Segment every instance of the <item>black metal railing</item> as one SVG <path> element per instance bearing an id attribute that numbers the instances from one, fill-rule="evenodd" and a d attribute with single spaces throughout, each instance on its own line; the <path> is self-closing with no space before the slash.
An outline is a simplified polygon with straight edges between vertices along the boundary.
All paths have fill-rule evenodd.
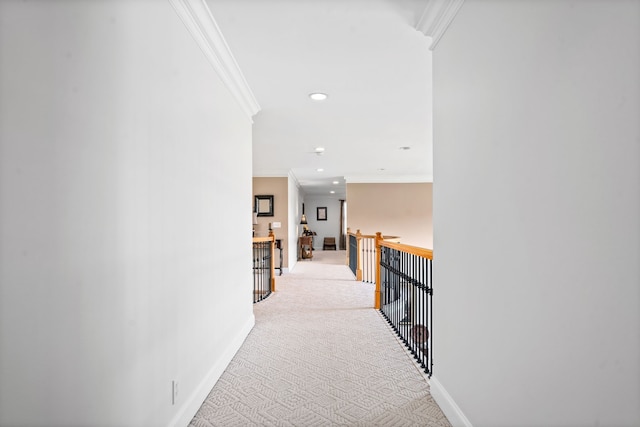
<path id="1" fill-rule="evenodd" d="M 433 323 L 432 298 L 433 294 L 432 279 L 432 252 L 424 249 L 378 241 L 379 257 L 379 285 L 380 311 L 405 345 L 413 355 L 422 369 L 431 377 L 433 370 Z"/>
<path id="2" fill-rule="evenodd" d="M 352 233 L 348 228 L 347 234 L 349 238 L 348 255 L 348 260 L 349 266 L 356 277 L 356 280 L 368 283 L 375 283 L 377 264 L 376 255 L 377 251 L 376 242 L 377 235 L 368 235 L 362 234 L 358 229 L 356 233 Z M 397 243 L 399 240 L 399 236 L 381 236 L 383 240 Z"/>
<path id="3" fill-rule="evenodd" d="M 355 235 L 349 234 L 349 249 L 348 253 L 349 257 L 349 267 L 355 276 L 357 271 L 358 265 L 358 244 L 357 239 Z"/>
<path id="4" fill-rule="evenodd" d="M 268 240 L 266 241 L 256 241 L 254 238 L 253 247 L 253 302 L 255 303 L 261 301 L 269 296 L 272 291 L 272 284 L 274 276 L 273 265 L 272 261 L 273 257 L 273 242 Z"/>
<path id="5" fill-rule="evenodd" d="M 361 247 L 362 281 L 369 283 L 375 283 L 376 271 L 376 249 L 375 236 L 362 236 L 360 245 Z"/>

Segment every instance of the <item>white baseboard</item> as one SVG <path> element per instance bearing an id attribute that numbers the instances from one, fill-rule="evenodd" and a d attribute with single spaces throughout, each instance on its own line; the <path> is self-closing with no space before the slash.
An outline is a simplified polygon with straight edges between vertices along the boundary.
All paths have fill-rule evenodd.
<path id="1" fill-rule="evenodd" d="M 225 351 L 208 372 L 192 394 L 187 398 L 182 406 L 170 422 L 168 427 L 179 427 L 188 426 L 206 398 L 231 361 L 234 356 L 240 348 L 251 330 L 255 324 L 255 318 L 253 312 L 245 324 L 238 333 L 234 339 L 230 342 Z"/>
<path id="2" fill-rule="evenodd" d="M 433 376 L 430 380 L 430 392 L 432 396 L 452 425 L 454 427 L 473 427 L 471 423 L 467 418 L 451 396 L 437 379 Z"/>

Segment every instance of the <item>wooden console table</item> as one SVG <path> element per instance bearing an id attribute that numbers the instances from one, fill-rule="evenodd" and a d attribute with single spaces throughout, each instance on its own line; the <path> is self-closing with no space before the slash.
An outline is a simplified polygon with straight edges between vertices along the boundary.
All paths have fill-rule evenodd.
<path id="1" fill-rule="evenodd" d="M 298 244 L 298 260 L 303 259 L 312 259 L 313 255 L 313 236 L 300 236 Z"/>

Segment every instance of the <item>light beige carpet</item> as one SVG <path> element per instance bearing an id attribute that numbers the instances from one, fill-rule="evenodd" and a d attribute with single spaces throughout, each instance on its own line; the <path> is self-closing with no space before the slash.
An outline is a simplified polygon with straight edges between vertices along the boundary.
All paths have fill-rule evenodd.
<path id="1" fill-rule="evenodd" d="M 191 427 L 220 426 L 331 426 L 451 426 L 430 395 L 426 380 L 397 340 L 379 313 L 372 308 L 374 285 L 356 282 L 345 263 L 346 251 L 314 251 L 313 260 L 299 261 L 293 271 L 276 279 L 277 291 L 265 300 L 254 305 L 256 325 L 192 421 Z"/>

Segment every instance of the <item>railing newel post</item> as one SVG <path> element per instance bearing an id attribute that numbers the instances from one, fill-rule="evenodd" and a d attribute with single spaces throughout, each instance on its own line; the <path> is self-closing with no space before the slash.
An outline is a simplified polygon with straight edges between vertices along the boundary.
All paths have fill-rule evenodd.
<path id="1" fill-rule="evenodd" d="M 275 251 L 275 235 L 272 229 L 269 231 L 270 243 L 270 286 L 271 292 L 275 292 L 276 289 L 275 284 L 275 255 L 274 257 Z"/>
<path id="2" fill-rule="evenodd" d="M 374 307 L 376 310 L 380 310 L 381 304 L 381 266 L 380 268 L 381 260 L 381 248 L 380 243 L 383 238 L 381 232 L 376 232 L 375 243 L 376 263 L 375 272 L 376 270 L 375 280 L 375 284 L 376 284 L 374 296 Z"/>
<path id="3" fill-rule="evenodd" d="M 350 237 L 351 231 L 349 227 L 347 227 L 346 240 L 347 240 L 346 245 L 346 265 L 349 265 L 350 259 L 349 255 L 350 247 Z"/>

